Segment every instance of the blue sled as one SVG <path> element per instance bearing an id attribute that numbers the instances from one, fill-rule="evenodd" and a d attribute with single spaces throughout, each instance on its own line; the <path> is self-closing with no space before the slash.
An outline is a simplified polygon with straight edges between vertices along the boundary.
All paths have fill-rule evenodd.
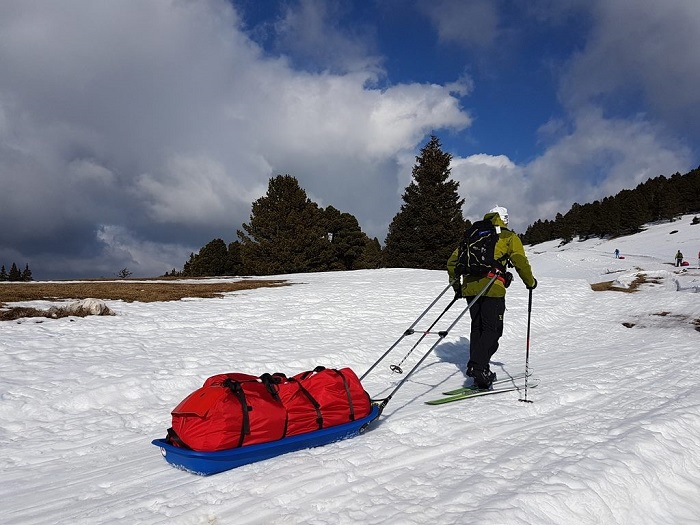
<path id="1" fill-rule="evenodd" d="M 363 433 L 372 422 L 378 418 L 381 412 L 380 407 L 374 404 L 369 415 L 359 420 L 304 434 L 284 438 L 276 441 L 212 452 L 201 452 L 175 447 L 169 444 L 163 439 L 156 439 L 152 441 L 153 445 L 160 447 L 161 452 L 166 461 L 175 467 L 192 473 L 205 476 L 218 473 L 251 463 L 267 459 L 286 453 L 324 445 L 358 435 Z"/>

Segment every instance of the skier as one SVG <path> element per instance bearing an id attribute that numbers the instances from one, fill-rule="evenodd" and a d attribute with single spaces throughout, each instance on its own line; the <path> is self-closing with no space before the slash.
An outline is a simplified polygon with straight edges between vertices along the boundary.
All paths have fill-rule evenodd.
<path id="1" fill-rule="evenodd" d="M 676 262 L 675 266 L 678 267 L 679 267 L 682 265 L 683 255 L 679 249 L 675 257 Z"/>
<path id="2" fill-rule="evenodd" d="M 615 253 L 614 251 L 615 257 L 617 259 L 619 259 L 620 252 L 619 249 L 615 249 Z"/>
<path id="3" fill-rule="evenodd" d="M 506 288 L 513 276 L 508 272 L 503 276 L 499 276 L 479 299 L 470 308 L 471 321 L 470 342 L 470 357 L 467 367 L 466 375 L 473 378 L 478 388 L 488 389 L 496 378 L 496 374 L 490 371 L 489 361 L 498 348 L 503 331 L 503 318 L 505 310 L 505 302 Z M 519 276 L 528 289 L 535 289 L 537 284 L 520 238 L 508 228 L 508 213 L 506 208 L 497 206 L 484 215 L 484 220 L 490 220 L 500 231 L 495 248 L 494 259 L 499 260 L 508 260 L 516 270 Z M 470 303 L 489 282 L 490 277 L 481 275 L 464 275 L 462 284 L 456 283 L 456 292 Z M 460 249 L 456 249 L 448 259 L 447 268 L 450 281 L 455 280 L 455 269 Z"/>

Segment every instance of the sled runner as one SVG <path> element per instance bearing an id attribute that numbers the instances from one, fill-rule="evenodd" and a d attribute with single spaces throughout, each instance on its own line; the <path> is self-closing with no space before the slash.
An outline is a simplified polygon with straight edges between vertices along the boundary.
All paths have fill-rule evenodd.
<path id="1" fill-rule="evenodd" d="M 200 452 L 176 447 L 167 443 L 165 439 L 152 440 L 152 444 L 160 447 L 161 452 L 166 461 L 175 467 L 189 472 L 201 475 L 211 475 L 251 463 L 271 458 L 286 453 L 324 445 L 364 433 L 368 426 L 379 417 L 381 412 L 380 407 L 375 404 L 371 407 L 371 412 L 366 417 L 350 422 L 269 442 L 212 452 Z"/>

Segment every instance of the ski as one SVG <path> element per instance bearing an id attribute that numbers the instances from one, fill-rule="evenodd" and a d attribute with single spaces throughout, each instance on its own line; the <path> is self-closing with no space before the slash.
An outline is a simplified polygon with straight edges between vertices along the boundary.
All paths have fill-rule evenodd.
<path id="1" fill-rule="evenodd" d="M 497 385 L 523 379 L 527 376 L 524 372 L 493 381 L 493 385 Z M 456 395 L 473 391 L 479 389 L 474 385 L 464 387 L 444 392 L 442 393 L 449 396 Z M 529 376 L 533 375 L 531 369 L 528 375 Z"/>
<path id="2" fill-rule="evenodd" d="M 448 396 L 437 399 L 426 401 L 425 404 L 432 405 L 439 405 L 470 398 L 496 394 L 524 389 L 525 387 L 524 383 L 520 384 L 514 384 L 507 386 L 497 386 L 487 390 L 485 389 L 468 389 L 462 393 Z M 535 388 L 539 383 L 539 379 L 534 379 L 528 382 L 528 388 Z"/>

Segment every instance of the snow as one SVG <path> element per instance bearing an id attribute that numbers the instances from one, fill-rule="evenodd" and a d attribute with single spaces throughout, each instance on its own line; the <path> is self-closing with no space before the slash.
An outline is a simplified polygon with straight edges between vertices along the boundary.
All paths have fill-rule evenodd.
<path id="1" fill-rule="evenodd" d="M 366 434 L 326 446 L 288 454 L 208 477 L 196 476 L 170 467 L 150 440 L 164 436 L 173 407 L 211 375 L 224 372 L 299 372 L 320 365 L 353 368 L 361 376 L 404 332 L 447 284 L 446 272 L 402 269 L 287 275 L 292 286 L 231 293 L 222 298 L 160 303 L 105 302 L 116 316 L 27 320 L 0 323 L 0 495 L 3 524 L 99 524 L 103 523 L 176 524 L 385 524 L 456 524 L 477 522 L 493 524 L 697 524 L 700 513 L 700 325 L 700 272 L 694 257 L 700 247 L 700 228 L 687 216 L 677 222 L 652 225 L 643 233 L 619 239 L 547 243 L 527 248 L 539 285 L 533 294 L 530 364 L 541 384 L 526 393 L 531 404 L 518 402 L 526 392 L 513 392 L 433 407 L 423 403 L 463 384 L 468 351 L 468 314 L 451 330 L 387 405 L 381 417 Z M 525 364 L 528 292 L 517 277 L 508 294 L 505 331 L 491 368 L 501 376 L 523 371 Z M 408 336 L 362 382 L 373 397 L 386 396 L 404 376 L 390 372 L 388 365 L 401 362 L 417 338 Z M 615 280 L 617 286 L 629 286 L 642 271 L 649 274 L 637 293 L 591 291 L 590 283 Z M 406 373 L 437 340 L 429 334 L 402 366 Z M 416 328 L 425 329 L 451 298 L 448 293 Z M 435 328 L 446 329 L 464 306 L 460 301 Z M 683 269 L 673 267 L 673 257 L 680 248 L 692 265 Z M 626 259 L 614 259 L 615 247 Z"/>

